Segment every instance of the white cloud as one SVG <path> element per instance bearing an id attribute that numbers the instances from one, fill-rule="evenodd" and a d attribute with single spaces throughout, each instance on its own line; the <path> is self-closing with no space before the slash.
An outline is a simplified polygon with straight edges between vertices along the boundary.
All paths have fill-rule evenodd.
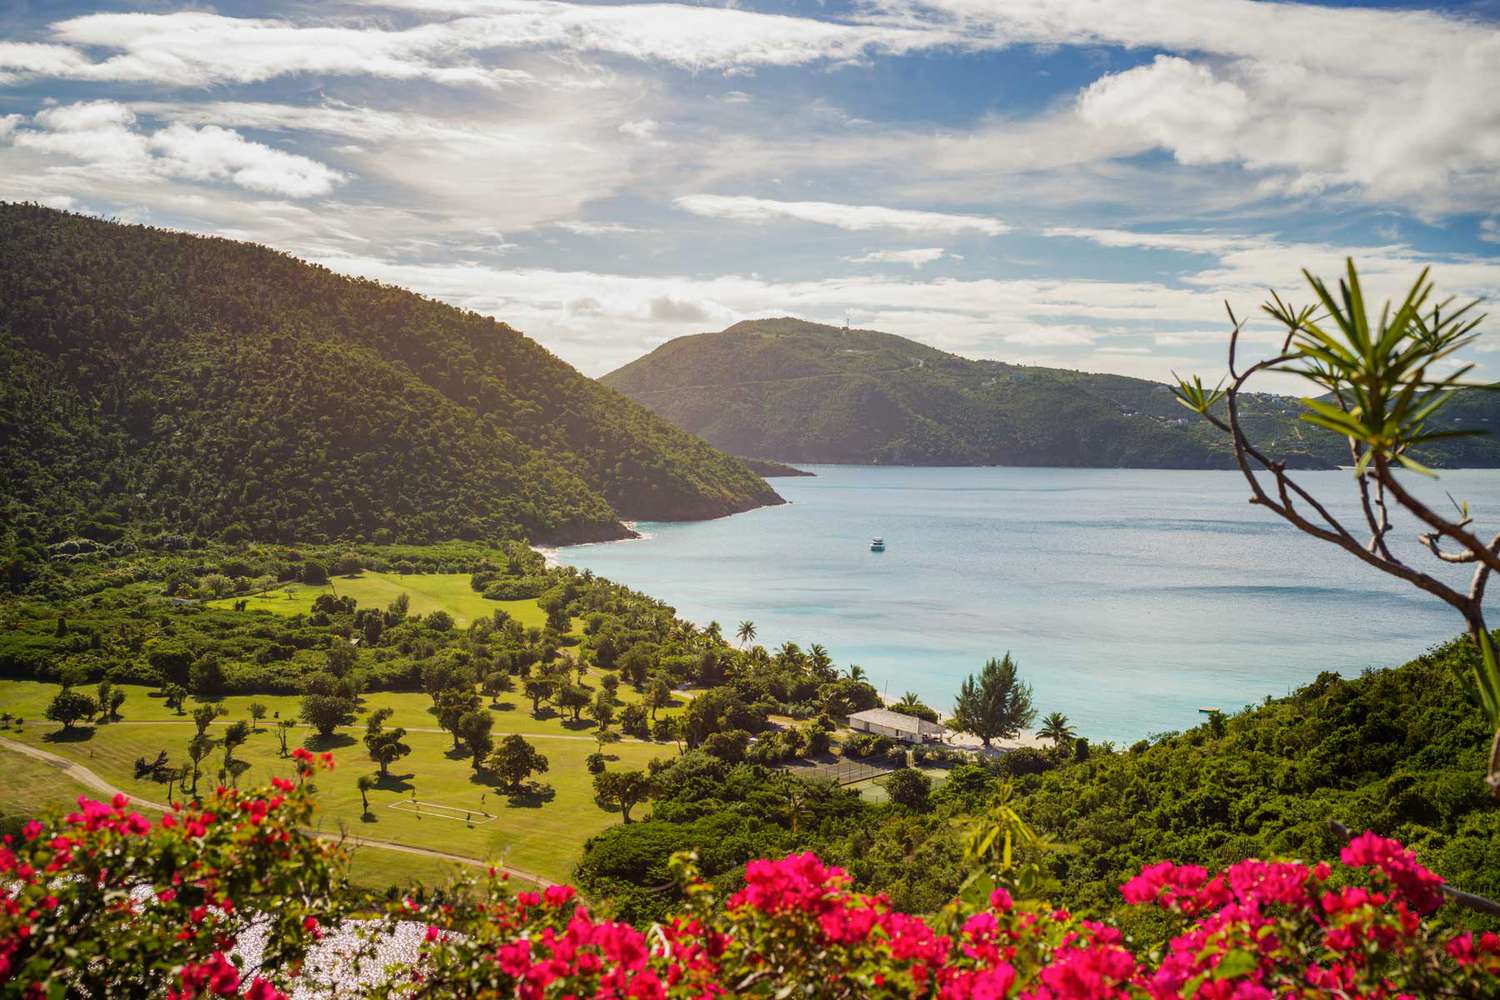
<path id="1" fill-rule="evenodd" d="M 1479 228 L 1479 238 L 1487 242 L 1500 243 L 1500 219 L 1492 217 L 1480 221 Z"/>
<path id="2" fill-rule="evenodd" d="M 0 44 L 0 72 L 95 81 L 155 82 L 177 86 L 254 83 L 292 74 L 375 77 L 400 80 L 426 79 L 442 83 L 492 86 L 529 81 L 531 75 L 520 70 L 484 66 L 467 60 L 465 55 L 488 45 L 462 19 L 399 30 L 387 30 L 371 26 L 301 25 L 282 20 L 228 17 L 210 13 L 186 11 L 164 14 L 132 13 L 89 14 L 57 22 L 50 27 L 56 44 Z M 114 53 L 97 60 L 88 57 L 87 49 L 101 49 Z"/>
<path id="3" fill-rule="evenodd" d="M 976 232 L 987 235 L 999 235 L 1011 228 L 997 219 L 983 216 L 910 210 L 868 205 L 855 205 L 810 201 L 779 201 L 746 196 L 729 196 L 694 194 L 674 199 L 678 207 L 698 215 L 748 223 L 763 223 L 778 219 L 792 219 L 856 231 L 879 229 L 947 233 Z"/>
<path id="4" fill-rule="evenodd" d="M 853 263 L 894 263 L 910 265 L 913 269 L 918 269 L 928 264 L 950 256 L 961 259 L 958 255 L 950 255 L 944 248 L 916 248 L 918 249 L 872 251 L 861 255 L 844 257 L 844 260 Z"/>
<path id="5" fill-rule="evenodd" d="M 640 228 L 617 223 L 592 222 L 573 220 L 552 223 L 552 227 L 575 235 L 586 236 L 603 236 L 632 234 L 642 232 Z"/>
<path id="6" fill-rule="evenodd" d="M 160 177 L 202 181 L 226 181 L 249 190 L 300 198 L 326 194 L 347 178 L 344 174 L 308 157 L 289 153 L 244 138 L 238 132 L 215 125 L 194 126 L 176 123 L 151 133 L 138 128 L 135 112 L 113 101 L 93 101 L 46 108 L 34 114 L 30 129 L 13 120 L 1 137 L 18 147 L 78 161 L 95 170 L 119 178 L 144 179 Z"/>
<path id="7" fill-rule="evenodd" d="M 637 139 L 648 140 L 654 138 L 660 126 L 658 122 L 649 118 L 624 122 L 618 126 L 618 131 L 623 134 Z"/>

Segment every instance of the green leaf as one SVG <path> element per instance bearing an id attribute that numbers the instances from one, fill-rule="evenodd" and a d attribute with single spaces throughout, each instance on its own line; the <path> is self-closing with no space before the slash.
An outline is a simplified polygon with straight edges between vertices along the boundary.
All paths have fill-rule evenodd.
<path id="1" fill-rule="evenodd" d="M 1236 950 L 1225 953 L 1213 970 L 1213 979 L 1217 981 L 1246 975 L 1254 971 L 1257 966 L 1257 958 L 1251 953 L 1244 950 Z"/>

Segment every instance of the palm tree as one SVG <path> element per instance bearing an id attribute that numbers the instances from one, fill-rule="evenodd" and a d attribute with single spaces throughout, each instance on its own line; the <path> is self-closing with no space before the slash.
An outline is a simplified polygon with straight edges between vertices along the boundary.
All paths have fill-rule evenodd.
<path id="1" fill-rule="evenodd" d="M 918 709 L 924 706 L 916 692 L 910 691 L 906 691 L 900 700 L 892 706 L 894 710 L 908 714 L 912 714 L 912 709 Z"/>
<path id="2" fill-rule="evenodd" d="M 1060 712 L 1054 711 L 1043 718 L 1037 734 L 1041 738 L 1051 740 L 1057 748 L 1061 749 L 1067 742 L 1073 740 L 1076 736 L 1075 730 L 1069 725 L 1069 721 L 1066 715 Z"/>
<path id="3" fill-rule="evenodd" d="M 368 802 L 368 792 L 375 786 L 376 782 L 375 778 L 369 774 L 359 775 L 357 782 L 357 787 L 361 795 L 363 811 L 361 815 L 368 816 L 370 812 Z"/>
<path id="4" fill-rule="evenodd" d="M 744 620 L 739 623 L 736 635 L 742 647 L 752 641 L 756 638 L 757 632 L 755 624 L 749 620 Z"/>
<path id="5" fill-rule="evenodd" d="M 851 664 L 846 671 L 847 678 L 852 681 L 867 681 L 867 675 L 863 668 L 855 664 Z"/>
<path id="6" fill-rule="evenodd" d="M 810 647 L 809 654 L 810 664 L 813 674 L 820 680 L 826 681 L 834 679 L 836 675 L 832 660 L 825 647 L 820 644 L 815 643 Z"/>

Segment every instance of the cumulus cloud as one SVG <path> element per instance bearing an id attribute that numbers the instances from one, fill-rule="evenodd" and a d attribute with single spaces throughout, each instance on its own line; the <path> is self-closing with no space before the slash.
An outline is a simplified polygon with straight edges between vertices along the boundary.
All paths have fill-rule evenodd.
<path id="1" fill-rule="evenodd" d="M 848 256 L 843 259 L 852 263 L 872 263 L 881 264 L 894 263 L 910 265 L 913 269 L 918 269 L 928 264 L 950 256 L 960 259 L 959 255 L 951 255 L 943 248 L 919 248 L 902 250 L 878 250 L 855 256 Z"/>
<path id="2" fill-rule="evenodd" d="M 624 122 L 618 126 L 618 131 L 623 134 L 635 138 L 645 140 L 654 138 L 660 126 L 658 122 L 649 118 Z"/>
<path id="3" fill-rule="evenodd" d="M 890 229 L 919 232 L 1002 234 L 1012 228 L 999 220 L 984 216 L 901 209 L 870 205 L 856 205 L 811 201 L 780 201 L 747 196 L 727 196 L 704 194 L 694 194 L 676 198 L 675 204 L 686 211 L 702 216 L 756 224 L 782 219 L 790 219 L 835 227 L 851 231 Z"/>
<path id="4" fill-rule="evenodd" d="M 347 176 L 313 159 L 248 140 L 233 130 L 214 125 L 194 126 L 178 122 L 153 132 L 139 128 L 136 115 L 130 108 L 113 101 L 92 101 L 43 109 L 34 115 L 28 128 L 13 120 L 8 131 L 0 131 L 0 138 L 18 147 L 67 158 L 118 177 L 145 179 L 153 177 L 179 178 L 194 181 L 225 181 L 249 190 L 300 198 L 327 194 Z"/>

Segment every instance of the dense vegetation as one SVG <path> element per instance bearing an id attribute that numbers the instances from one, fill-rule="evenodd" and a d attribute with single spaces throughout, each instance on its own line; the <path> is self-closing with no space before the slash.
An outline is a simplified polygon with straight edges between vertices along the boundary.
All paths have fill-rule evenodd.
<path id="1" fill-rule="evenodd" d="M 517 538 L 558 541 L 623 537 L 621 518 L 701 519 L 778 501 L 773 491 L 743 465 L 583 376 L 505 324 L 375 282 L 352 280 L 263 247 L 99 221 L 30 205 L 0 205 L 0 518 L 12 547 L 58 544 L 74 536 L 109 544 L 126 532 L 302 542 L 355 538 L 387 542 Z"/>
<path id="2" fill-rule="evenodd" d="M 1295 694 L 1189 730 L 1124 748 L 1067 741 L 1058 750 L 1015 750 L 984 766 L 960 764 L 927 793 L 876 806 L 829 787 L 796 789 L 751 763 L 728 767 L 691 754 L 674 763 L 647 822 L 609 829 L 592 842 L 578 871 L 582 885 L 621 901 L 631 917 L 657 916 L 674 904 L 660 889 L 671 851 L 698 845 L 706 874 L 729 880 L 749 858 L 807 847 L 847 868 L 861 888 L 889 893 L 896 906 L 930 912 L 961 886 L 964 830 L 1008 786 L 1015 806 L 1055 848 L 1037 853 L 1037 861 L 1056 884 L 1055 897 L 1082 912 L 1103 913 L 1121 905 L 1118 885 L 1155 858 L 1216 867 L 1244 856 L 1313 858 L 1335 851 L 1340 843 L 1327 821 L 1399 837 L 1454 884 L 1474 892 L 1500 896 L 1500 810 L 1481 782 L 1488 727 L 1464 681 L 1473 644 L 1459 639 L 1397 669 L 1346 679 L 1326 673 Z"/>
<path id="3" fill-rule="evenodd" d="M 1170 468 L 1229 468 L 1233 457 L 1222 438 L 1177 405 L 1169 386 L 1144 380 L 963 358 L 893 335 L 785 319 L 743 321 L 723 331 L 674 339 L 601 380 L 726 451 L 790 461 L 927 465 L 1006 465 Z M 1241 398 L 1245 426 L 1274 454 L 1295 467 L 1332 467 L 1350 462 L 1344 442 L 1299 423 L 1300 403 L 1287 397 L 1248 394 Z M 1500 444 L 1490 437 L 1437 441 L 1419 452 L 1431 465 L 1500 465 Z M 1493 396 L 1480 393 L 1459 397 L 1442 415 L 1455 425 L 1475 428 L 1500 419 Z"/>

